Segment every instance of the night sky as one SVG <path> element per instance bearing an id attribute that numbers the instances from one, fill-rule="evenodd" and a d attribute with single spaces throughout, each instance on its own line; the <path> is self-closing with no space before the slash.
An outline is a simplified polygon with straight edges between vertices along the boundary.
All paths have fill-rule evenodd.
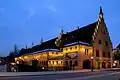
<path id="1" fill-rule="evenodd" d="M 106 24 L 110 34 L 111 39 L 113 43 L 114 48 L 115 47 L 119 44 L 120 40 L 119 33 L 120 35 L 120 1 L 118 0 L 0 0 L 0 56 L 3 56 L 8 55 L 8 54 L 13 48 L 15 44 L 17 45 L 19 49 L 21 48 L 25 48 L 26 44 L 29 47 L 31 47 L 33 41 L 34 45 L 39 44 L 42 37 L 45 42 L 47 40 L 55 37 L 58 36 L 62 28 L 65 31 L 63 32 L 71 31 L 77 29 L 77 25 L 78 26 L 82 27 L 86 25 L 94 22 L 97 21 L 99 12 L 99 7 L 102 6 L 103 11 Z"/>

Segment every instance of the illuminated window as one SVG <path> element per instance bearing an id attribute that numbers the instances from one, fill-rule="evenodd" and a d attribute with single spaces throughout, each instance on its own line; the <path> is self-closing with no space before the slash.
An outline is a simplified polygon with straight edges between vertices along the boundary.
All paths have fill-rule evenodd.
<path id="1" fill-rule="evenodd" d="M 85 55 L 88 55 L 88 49 L 85 49 Z"/>
<path id="2" fill-rule="evenodd" d="M 49 61 L 49 64 L 51 64 L 51 61 Z"/>

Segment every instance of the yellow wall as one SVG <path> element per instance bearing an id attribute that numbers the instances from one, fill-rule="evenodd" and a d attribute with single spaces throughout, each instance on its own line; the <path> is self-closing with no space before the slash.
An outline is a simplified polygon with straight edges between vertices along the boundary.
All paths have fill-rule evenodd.
<path id="1" fill-rule="evenodd" d="M 93 54 L 93 46 L 89 46 L 78 44 L 80 45 L 76 44 L 78 45 L 67 46 L 69 47 L 64 47 L 62 52 L 58 52 L 52 51 L 45 52 L 33 54 L 29 54 L 21 56 L 17 58 L 15 58 L 16 62 L 18 60 L 23 60 L 29 63 L 30 63 L 30 60 L 37 59 L 39 61 L 48 61 L 48 67 L 54 67 L 54 66 L 58 67 L 59 66 L 60 67 L 65 65 L 64 62 L 65 64 L 65 59 L 60 60 L 56 60 L 52 60 L 50 59 L 58 56 L 63 56 L 65 58 L 65 54 L 68 53 L 72 53 L 77 52 L 78 54 L 78 61 L 77 59 L 78 63 L 78 67 L 77 65 L 76 69 L 82 69 L 83 67 L 83 61 L 86 60 L 90 60 L 91 62 L 91 57 L 93 56 L 94 57 L 93 62 L 94 60 L 94 67 L 97 68 L 98 68 L 98 62 L 96 58 L 95 51 Z M 100 53 L 100 55 L 99 60 L 102 61 L 105 59 L 105 58 L 102 57 Z M 86 49 L 88 49 L 88 54 L 86 51 L 85 53 Z M 102 65 L 103 64 L 100 64 L 100 68 Z M 106 58 L 106 60 L 110 59 L 108 58 Z M 58 65 L 57 62 L 57 61 L 58 61 Z M 52 62 L 54 61 L 54 63 Z M 62 60 L 62 64 L 61 62 Z"/>

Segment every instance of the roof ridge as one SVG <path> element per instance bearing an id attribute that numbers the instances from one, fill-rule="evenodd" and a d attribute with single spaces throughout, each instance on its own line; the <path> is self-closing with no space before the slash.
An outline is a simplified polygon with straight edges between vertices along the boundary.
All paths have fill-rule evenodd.
<path id="1" fill-rule="evenodd" d="M 89 26 L 98 22 L 99 21 L 96 21 L 90 24 L 88 24 L 82 27 L 80 27 L 79 30 L 84 28 Z M 77 30 L 78 30 L 78 29 L 75 29 L 75 30 L 65 33 L 68 34 Z"/>

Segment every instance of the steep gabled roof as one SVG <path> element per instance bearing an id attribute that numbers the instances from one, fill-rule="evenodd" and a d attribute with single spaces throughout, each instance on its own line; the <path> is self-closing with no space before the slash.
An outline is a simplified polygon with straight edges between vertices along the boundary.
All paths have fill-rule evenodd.
<path id="1" fill-rule="evenodd" d="M 80 42 L 78 41 L 88 44 L 93 44 L 91 43 L 92 41 L 92 36 L 96 27 L 97 23 L 98 22 L 94 22 L 94 23 L 88 25 L 81 28 L 75 30 L 62 35 L 63 46 L 74 42 Z M 60 48 L 56 46 L 55 42 L 57 38 L 53 38 L 53 39 L 47 41 L 42 43 L 42 44 L 34 46 L 31 48 L 27 49 L 23 49 L 20 53 L 21 54 L 31 53 L 34 52 L 46 49 L 58 49 Z M 80 44 L 82 44 L 81 42 Z"/>
<path id="2" fill-rule="evenodd" d="M 92 36 L 94 32 L 97 22 L 95 22 L 93 23 L 88 25 L 81 28 L 75 30 L 64 35 L 65 39 L 65 43 L 63 44 L 68 44 L 74 42 L 79 42 L 77 41 L 85 42 L 91 44 L 92 38 Z"/>

